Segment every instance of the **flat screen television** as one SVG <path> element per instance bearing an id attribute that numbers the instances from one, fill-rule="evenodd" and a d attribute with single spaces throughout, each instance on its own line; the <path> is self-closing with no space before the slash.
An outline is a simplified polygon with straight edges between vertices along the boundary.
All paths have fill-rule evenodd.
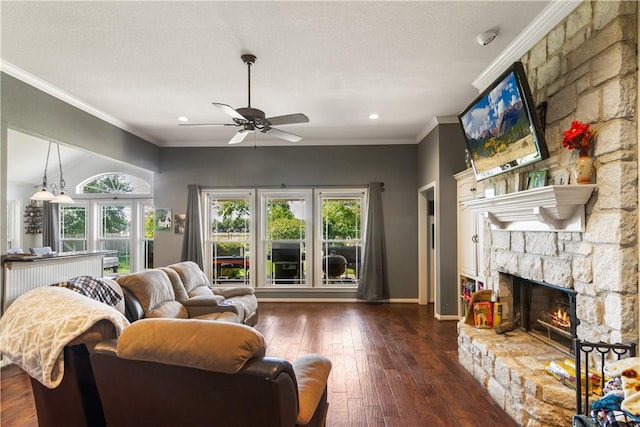
<path id="1" fill-rule="evenodd" d="M 470 153 L 475 176 L 478 181 L 495 176 L 549 157 L 544 135 L 544 129 L 534 103 L 522 63 L 516 61 L 458 116 L 463 129 L 467 148 Z"/>

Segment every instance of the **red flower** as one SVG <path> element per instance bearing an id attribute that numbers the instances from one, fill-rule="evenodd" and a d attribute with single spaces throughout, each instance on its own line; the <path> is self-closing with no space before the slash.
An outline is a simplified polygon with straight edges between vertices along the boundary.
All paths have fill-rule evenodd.
<path id="1" fill-rule="evenodd" d="M 570 128 L 564 132 L 564 137 L 562 141 L 562 146 L 567 149 L 571 150 L 575 149 L 579 150 L 580 155 L 588 155 L 591 143 L 595 136 L 596 132 L 590 129 L 590 124 L 585 124 L 579 121 L 573 121 Z"/>

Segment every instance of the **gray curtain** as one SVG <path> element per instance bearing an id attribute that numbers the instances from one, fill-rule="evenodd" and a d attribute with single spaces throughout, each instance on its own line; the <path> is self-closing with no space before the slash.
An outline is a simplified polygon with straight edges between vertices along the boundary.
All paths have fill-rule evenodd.
<path id="1" fill-rule="evenodd" d="M 200 195 L 200 187 L 197 185 L 188 185 L 188 192 L 185 227 L 181 256 L 181 261 L 192 261 L 198 264 L 204 270 L 204 255 L 202 233 L 202 225 Z"/>
<path id="2" fill-rule="evenodd" d="M 58 219 L 59 205 L 56 203 L 51 203 L 48 201 L 43 201 L 43 246 L 48 246 L 54 251 L 61 251 L 63 248 L 58 248 L 59 240 L 59 223 Z"/>
<path id="3" fill-rule="evenodd" d="M 357 298 L 369 301 L 377 301 L 389 298 L 388 274 L 387 272 L 386 253 L 382 200 L 381 195 L 383 188 L 383 184 L 378 182 L 369 183 L 369 197 L 365 237 L 365 241 L 362 271 L 357 292 Z"/>

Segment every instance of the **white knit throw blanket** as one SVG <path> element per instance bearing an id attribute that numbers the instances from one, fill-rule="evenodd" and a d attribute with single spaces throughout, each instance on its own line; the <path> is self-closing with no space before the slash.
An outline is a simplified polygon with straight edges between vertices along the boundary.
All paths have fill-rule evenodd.
<path id="1" fill-rule="evenodd" d="M 63 350 L 66 345 L 89 330 L 98 322 L 106 320 L 113 324 L 116 336 L 102 338 L 117 338 L 125 327 L 129 325 L 128 319 L 114 308 L 64 288 L 48 286 L 37 288 L 22 295 L 11 304 L 0 320 L 0 350 L 6 358 L 17 365 L 48 388 L 55 388 L 61 383 L 64 373 L 64 365 Z"/>

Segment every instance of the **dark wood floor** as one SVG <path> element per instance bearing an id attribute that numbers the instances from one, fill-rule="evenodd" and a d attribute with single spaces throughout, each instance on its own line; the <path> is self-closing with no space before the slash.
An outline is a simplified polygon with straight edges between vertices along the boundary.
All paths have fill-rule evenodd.
<path id="1" fill-rule="evenodd" d="M 456 323 L 451 321 L 441 322 L 434 320 L 432 307 L 409 304 L 323 303 L 260 303 L 260 321 L 256 327 L 265 335 L 268 343 L 267 355 L 293 360 L 302 354 L 321 353 L 330 358 L 333 364 L 329 385 L 329 411 L 327 421 L 327 427 L 452 426 L 496 426 L 505 427 L 517 425 L 491 399 L 488 394 L 457 361 L 456 340 Z M 28 377 L 13 365 L 2 369 L 0 423 L 3 427 L 36 427 L 37 423 Z"/>

